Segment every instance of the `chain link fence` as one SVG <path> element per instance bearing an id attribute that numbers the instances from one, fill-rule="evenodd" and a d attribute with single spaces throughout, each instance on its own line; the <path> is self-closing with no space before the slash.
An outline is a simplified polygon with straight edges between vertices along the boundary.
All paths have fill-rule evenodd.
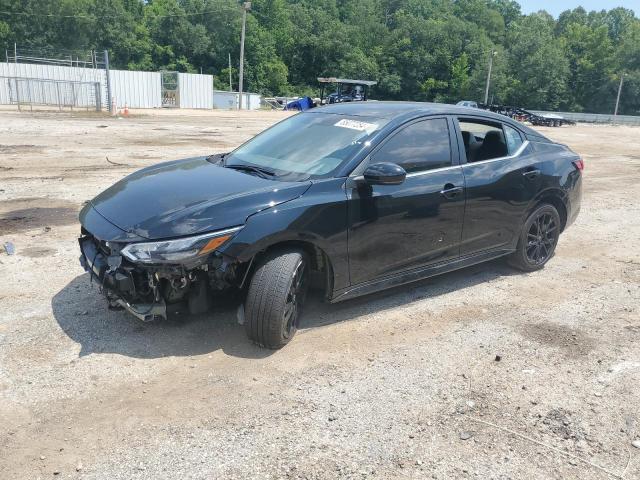
<path id="1" fill-rule="evenodd" d="M 6 83 L 9 93 L 9 100 L 11 104 L 17 105 L 19 109 L 36 106 L 51 106 L 56 107 L 60 110 L 67 109 L 80 109 L 101 111 L 102 105 L 101 82 L 89 82 L 66 80 L 43 79 L 23 77 L 0 77 L 2 81 Z"/>

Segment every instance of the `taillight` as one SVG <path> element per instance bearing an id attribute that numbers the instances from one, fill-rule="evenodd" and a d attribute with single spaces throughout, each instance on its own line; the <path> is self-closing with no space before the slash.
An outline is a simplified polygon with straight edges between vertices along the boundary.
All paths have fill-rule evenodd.
<path id="1" fill-rule="evenodd" d="M 580 159 L 573 161 L 574 166 L 580 171 L 583 171 L 584 169 L 584 163 L 583 159 Z"/>

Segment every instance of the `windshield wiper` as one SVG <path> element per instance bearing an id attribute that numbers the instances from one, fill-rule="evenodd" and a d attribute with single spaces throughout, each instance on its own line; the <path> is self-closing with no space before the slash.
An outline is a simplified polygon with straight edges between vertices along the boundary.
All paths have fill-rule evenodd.
<path id="1" fill-rule="evenodd" d="M 259 167 L 251 165 L 241 164 L 234 164 L 232 165 L 226 164 L 225 167 L 228 168 L 256 173 L 263 178 L 270 178 L 276 176 L 275 171 L 264 167 Z"/>

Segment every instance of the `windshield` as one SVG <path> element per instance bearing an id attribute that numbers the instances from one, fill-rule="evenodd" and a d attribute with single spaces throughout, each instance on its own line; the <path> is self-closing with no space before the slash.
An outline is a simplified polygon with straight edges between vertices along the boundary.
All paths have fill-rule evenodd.
<path id="1" fill-rule="evenodd" d="M 361 117 L 319 113 L 299 113 L 279 123 L 242 145 L 225 158 L 225 166 L 231 167 L 241 165 L 247 165 L 267 169 L 275 173 L 274 178 L 281 180 L 301 180 L 328 177 L 353 156 L 374 132 L 380 129 L 389 120 L 372 117 Z"/>

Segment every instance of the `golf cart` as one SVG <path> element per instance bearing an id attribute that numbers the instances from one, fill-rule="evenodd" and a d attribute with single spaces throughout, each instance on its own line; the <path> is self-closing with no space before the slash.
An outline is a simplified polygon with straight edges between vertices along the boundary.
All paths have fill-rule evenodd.
<path id="1" fill-rule="evenodd" d="M 318 80 L 322 85 L 321 92 L 320 105 L 356 101 L 367 101 L 368 88 L 378 83 L 376 81 L 343 79 L 332 77 L 319 77 Z M 329 94 L 325 99 L 325 86 L 328 84 L 336 84 L 336 91 Z"/>

